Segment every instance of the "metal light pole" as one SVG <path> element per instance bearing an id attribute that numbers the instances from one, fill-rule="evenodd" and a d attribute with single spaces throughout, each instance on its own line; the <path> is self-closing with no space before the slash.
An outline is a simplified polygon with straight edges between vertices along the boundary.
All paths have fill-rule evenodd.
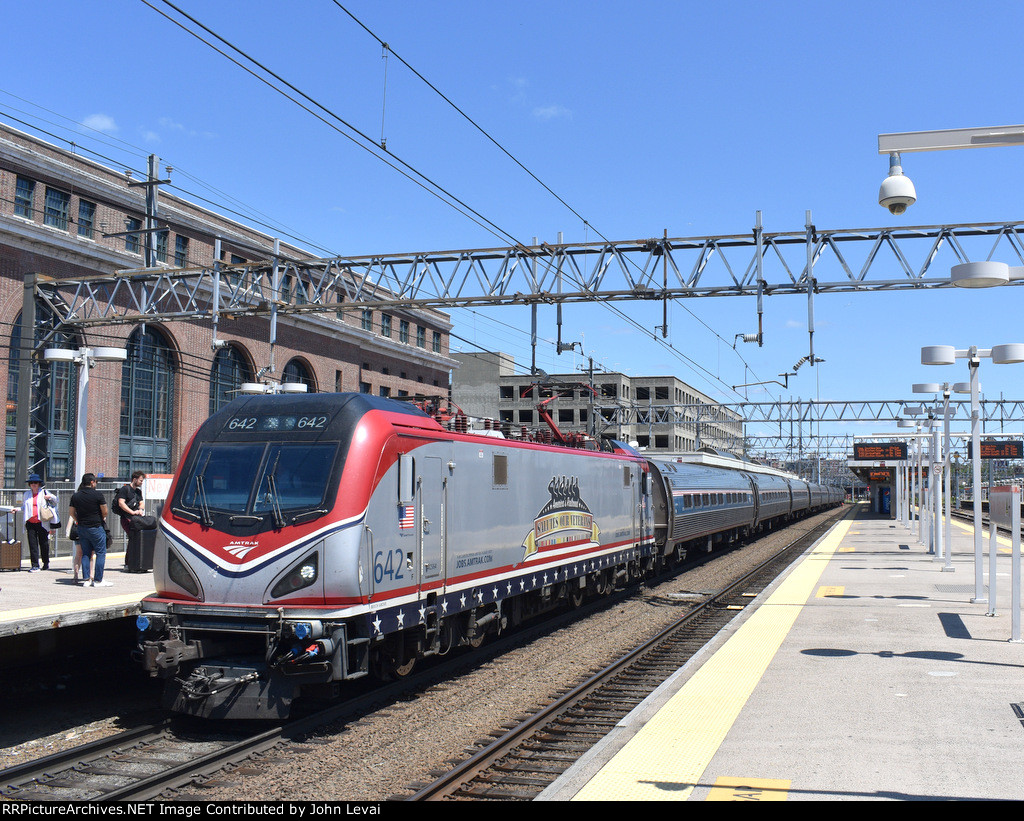
<path id="1" fill-rule="evenodd" d="M 973 511 L 975 558 L 975 597 L 971 601 L 982 602 L 987 601 L 984 586 L 983 549 L 981 514 L 981 491 L 980 426 L 981 422 L 979 372 L 981 358 L 989 358 L 996 364 L 1016 364 L 1024 362 L 1024 344 L 1013 343 L 994 346 L 990 349 L 980 349 L 975 346 L 965 349 L 956 349 L 952 346 L 926 346 L 921 348 L 921 363 L 927 365 L 953 365 L 956 359 L 967 359 L 969 367 L 972 415 L 971 428 L 971 440 L 973 452 Z M 990 578 L 990 585 L 996 581 Z"/>
<path id="2" fill-rule="evenodd" d="M 127 358 L 127 352 L 124 348 L 102 347 L 91 348 L 83 347 L 76 351 L 65 349 L 44 349 L 43 354 L 44 360 L 50 362 L 56 361 L 73 362 L 79 366 L 78 390 L 76 414 L 76 437 L 73 480 L 78 483 L 85 472 L 86 456 L 86 428 L 87 424 L 89 375 L 90 369 L 98 362 L 117 361 L 124 362 Z"/>

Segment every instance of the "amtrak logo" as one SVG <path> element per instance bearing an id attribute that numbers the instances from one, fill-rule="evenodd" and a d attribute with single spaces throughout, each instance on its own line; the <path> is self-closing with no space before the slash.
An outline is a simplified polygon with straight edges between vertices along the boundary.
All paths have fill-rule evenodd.
<path id="1" fill-rule="evenodd" d="M 580 496 L 579 483 L 577 477 L 552 477 L 548 487 L 550 500 L 541 510 L 535 520 L 533 528 L 524 541 L 524 560 L 545 548 L 565 543 L 586 541 L 598 542 L 599 529 L 590 510 Z"/>
<path id="2" fill-rule="evenodd" d="M 240 561 L 244 559 L 246 555 L 260 545 L 257 541 L 233 541 L 224 548 L 227 552 Z"/>

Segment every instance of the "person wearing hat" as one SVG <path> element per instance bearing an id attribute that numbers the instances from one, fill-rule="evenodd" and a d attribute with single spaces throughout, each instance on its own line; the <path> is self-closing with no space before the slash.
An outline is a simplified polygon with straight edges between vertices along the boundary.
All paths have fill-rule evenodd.
<path id="1" fill-rule="evenodd" d="M 60 523 L 57 508 L 57 497 L 44 489 L 41 475 L 33 473 L 28 478 L 29 489 L 23 495 L 23 511 L 25 519 L 26 536 L 29 546 L 31 563 L 30 572 L 49 569 L 49 532 L 51 528 L 59 528 Z"/>

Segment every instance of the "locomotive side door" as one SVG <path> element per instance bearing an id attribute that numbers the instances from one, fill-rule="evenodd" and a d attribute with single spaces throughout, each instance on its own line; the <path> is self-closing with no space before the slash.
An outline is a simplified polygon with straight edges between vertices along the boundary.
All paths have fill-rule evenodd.
<path id="1" fill-rule="evenodd" d="M 419 514 L 420 519 L 418 536 L 420 557 L 419 572 L 414 572 L 417 583 L 421 584 L 439 577 L 443 569 L 445 481 L 442 459 L 437 457 L 427 457 L 419 460 L 420 471 L 418 476 Z"/>

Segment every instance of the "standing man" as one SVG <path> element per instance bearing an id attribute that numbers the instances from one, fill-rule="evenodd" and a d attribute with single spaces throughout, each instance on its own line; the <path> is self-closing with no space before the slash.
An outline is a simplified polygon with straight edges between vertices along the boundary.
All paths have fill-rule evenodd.
<path id="1" fill-rule="evenodd" d="M 108 514 L 108 507 L 103 496 L 96 488 L 97 481 L 94 473 L 85 473 L 82 478 L 79 488 L 71 498 L 69 506 L 69 515 L 76 522 L 82 549 L 82 566 L 84 586 L 105 587 L 112 586 L 111 582 L 103 580 L 103 575 L 107 545 L 106 538 L 106 518 Z M 90 582 L 90 565 L 95 555 L 95 568 Z"/>
<path id="2" fill-rule="evenodd" d="M 122 523 L 123 528 L 126 533 L 132 531 L 132 521 L 133 517 L 144 515 L 142 485 L 146 478 L 145 472 L 137 470 L 132 473 L 130 483 L 126 484 L 119 489 L 115 496 L 115 504 Z"/>
<path id="3" fill-rule="evenodd" d="M 23 511 L 25 518 L 26 537 L 29 545 L 31 563 L 30 572 L 37 572 L 41 569 L 49 570 L 49 544 L 48 537 L 50 528 L 59 528 L 59 516 L 57 512 L 57 497 L 43 489 L 43 482 L 40 475 L 33 473 L 28 478 L 29 490 L 23 494 Z"/>
<path id="4" fill-rule="evenodd" d="M 133 533 L 138 529 L 137 525 L 144 514 L 144 510 L 142 506 L 143 498 L 141 487 L 146 477 L 145 471 L 137 470 L 132 473 L 130 482 L 119 488 L 115 495 L 115 508 L 120 518 L 123 530 L 127 537 L 127 548 L 125 554 L 125 567 L 130 570 L 137 566 L 139 558 L 137 554 L 139 549 L 138 537 L 133 539 Z"/>

